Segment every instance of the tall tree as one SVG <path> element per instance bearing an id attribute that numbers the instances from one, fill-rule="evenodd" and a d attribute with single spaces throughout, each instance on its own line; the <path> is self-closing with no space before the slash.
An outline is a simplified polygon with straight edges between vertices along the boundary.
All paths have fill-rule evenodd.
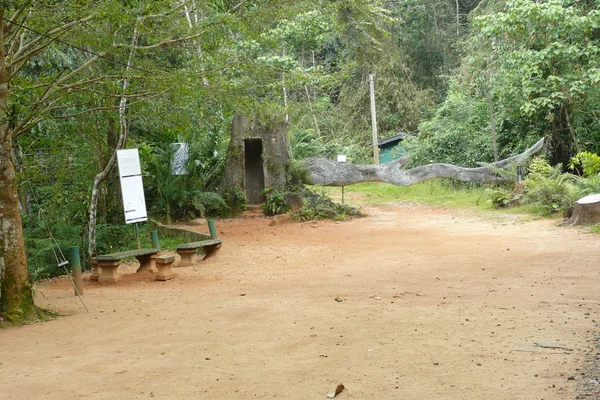
<path id="1" fill-rule="evenodd" d="M 131 95 L 124 92 L 133 76 L 149 78 L 148 71 L 137 67 L 135 76 L 129 72 L 130 58 L 123 62 L 120 56 L 130 54 L 133 48 L 158 49 L 196 37 L 199 33 L 182 31 L 178 25 L 171 24 L 160 32 L 161 36 L 149 34 L 154 25 L 175 13 L 182 5 L 165 0 L 149 5 L 143 2 L 126 5 L 108 0 L 91 4 L 76 1 L 58 5 L 54 1 L 21 1 L 15 6 L 7 2 L 0 3 L 0 218 L 0 314 L 12 321 L 29 318 L 36 313 L 28 274 L 13 157 L 14 141 L 44 120 L 56 118 L 74 118 L 90 112 L 104 110 L 119 110 L 123 114 L 127 99 L 138 99 L 149 95 L 142 87 L 140 93 Z M 39 62 L 47 52 L 60 52 L 65 49 L 75 49 L 84 55 L 59 68 L 52 64 L 39 66 Z M 147 20 L 144 45 L 133 43 L 124 38 L 133 30 L 132 19 L 143 14 Z M 107 81 L 121 80 L 123 92 L 118 103 L 110 102 L 106 105 L 93 106 L 94 99 L 114 98 L 102 88 Z M 69 39 L 78 38 L 83 43 L 73 43 L 66 40 L 67 34 Z"/>

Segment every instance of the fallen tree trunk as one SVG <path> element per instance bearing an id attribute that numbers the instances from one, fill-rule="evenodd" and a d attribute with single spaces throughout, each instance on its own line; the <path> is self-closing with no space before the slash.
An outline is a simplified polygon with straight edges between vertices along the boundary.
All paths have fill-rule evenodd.
<path id="1" fill-rule="evenodd" d="M 310 184 L 326 186 L 345 186 L 362 182 L 384 182 L 399 186 L 409 186 L 429 179 L 440 178 L 449 178 L 469 182 L 499 182 L 507 179 L 499 175 L 497 170 L 504 170 L 513 165 L 521 164 L 542 148 L 545 139 L 542 139 L 524 152 L 515 156 L 487 165 L 475 168 L 466 168 L 444 163 L 429 164 L 406 170 L 400 169 L 409 161 L 409 154 L 394 161 L 378 165 L 370 165 L 346 164 L 323 158 L 307 158 L 302 165 L 309 169 Z"/>

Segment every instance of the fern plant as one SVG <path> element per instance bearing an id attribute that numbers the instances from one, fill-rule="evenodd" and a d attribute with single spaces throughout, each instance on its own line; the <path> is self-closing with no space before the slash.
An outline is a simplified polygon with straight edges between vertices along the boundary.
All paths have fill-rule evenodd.
<path id="1" fill-rule="evenodd" d="M 582 190 L 578 183 L 578 177 L 568 173 L 561 173 L 561 166 L 557 165 L 549 170 L 545 168 L 537 171 L 541 172 L 530 172 L 524 191 L 524 202 L 529 203 L 539 210 L 542 214 L 547 215 L 558 212 L 567 217 L 571 216 L 575 201 L 582 196 Z"/>

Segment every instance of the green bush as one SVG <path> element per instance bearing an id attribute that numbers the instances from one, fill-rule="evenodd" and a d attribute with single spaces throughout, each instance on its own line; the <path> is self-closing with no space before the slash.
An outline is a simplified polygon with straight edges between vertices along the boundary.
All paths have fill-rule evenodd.
<path id="1" fill-rule="evenodd" d="M 304 198 L 304 205 L 297 211 L 292 213 L 294 218 L 302 221 L 318 219 L 331 219 L 342 220 L 349 216 L 362 216 L 359 210 L 349 206 L 333 202 L 324 192 L 318 192 L 307 188 L 303 188 L 295 192 Z"/>
<path id="2" fill-rule="evenodd" d="M 529 164 L 527 169 L 529 173 L 534 174 L 538 176 L 553 177 L 560 175 L 560 168 L 558 169 L 553 168 L 548 162 L 547 160 L 541 157 L 534 157 Z"/>
<path id="3" fill-rule="evenodd" d="M 576 200 L 581 197 L 582 189 L 578 184 L 578 178 L 572 174 L 562 173 L 560 164 L 548 170 L 541 164 L 541 168 L 535 167 L 530 169 L 530 173 L 528 177 L 525 181 L 525 185 L 523 201 L 534 206 L 542 215 L 549 215 L 553 213 L 561 213 L 568 218 L 571 214 Z"/>
<path id="4" fill-rule="evenodd" d="M 230 210 L 225 200 L 219 195 L 214 192 L 224 165 L 221 159 L 213 157 L 213 153 L 207 154 L 195 143 L 191 144 L 189 152 L 188 174 L 173 176 L 171 170 L 171 164 L 172 150 L 168 142 L 155 147 L 144 146 L 140 147 L 140 155 L 144 169 L 144 180 L 147 200 L 151 213 L 168 221 L 195 218 L 199 216 L 223 216 L 228 214 Z"/>
<path id="5" fill-rule="evenodd" d="M 576 172 L 579 176 L 590 177 L 598 175 L 600 171 L 600 157 L 596 154 L 589 152 L 580 152 L 570 159 L 569 169 Z"/>
<path id="6" fill-rule="evenodd" d="M 275 215 L 283 213 L 287 209 L 287 204 L 284 193 L 274 188 L 265 188 L 260 194 L 265 197 L 265 201 L 262 205 L 262 208 L 265 215 Z"/>

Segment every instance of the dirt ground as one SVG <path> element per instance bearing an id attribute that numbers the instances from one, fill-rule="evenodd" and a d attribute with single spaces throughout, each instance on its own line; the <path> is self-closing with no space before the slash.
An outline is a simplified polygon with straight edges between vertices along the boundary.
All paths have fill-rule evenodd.
<path id="1" fill-rule="evenodd" d="M 119 270 L 125 276 L 117 285 L 103 286 L 84 278 L 87 314 L 64 278 L 37 286 L 37 304 L 67 315 L 53 321 L 0 330 L 0 399 L 267 399 L 323 399 L 342 382 L 346 388 L 336 399 L 574 399 L 578 386 L 597 377 L 585 370 L 588 361 L 598 355 L 596 340 L 600 295 L 600 237 L 580 229 L 555 227 L 555 221 L 529 221 L 512 216 L 486 215 L 400 203 L 366 210 L 368 217 L 344 222 L 316 222 L 270 225 L 271 220 L 264 218 L 217 221 L 217 231 L 225 243 L 217 256 L 194 266 L 175 269 L 176 279 L 157 283 L 148 275 L 136 275 L 134 265 Z"/>

